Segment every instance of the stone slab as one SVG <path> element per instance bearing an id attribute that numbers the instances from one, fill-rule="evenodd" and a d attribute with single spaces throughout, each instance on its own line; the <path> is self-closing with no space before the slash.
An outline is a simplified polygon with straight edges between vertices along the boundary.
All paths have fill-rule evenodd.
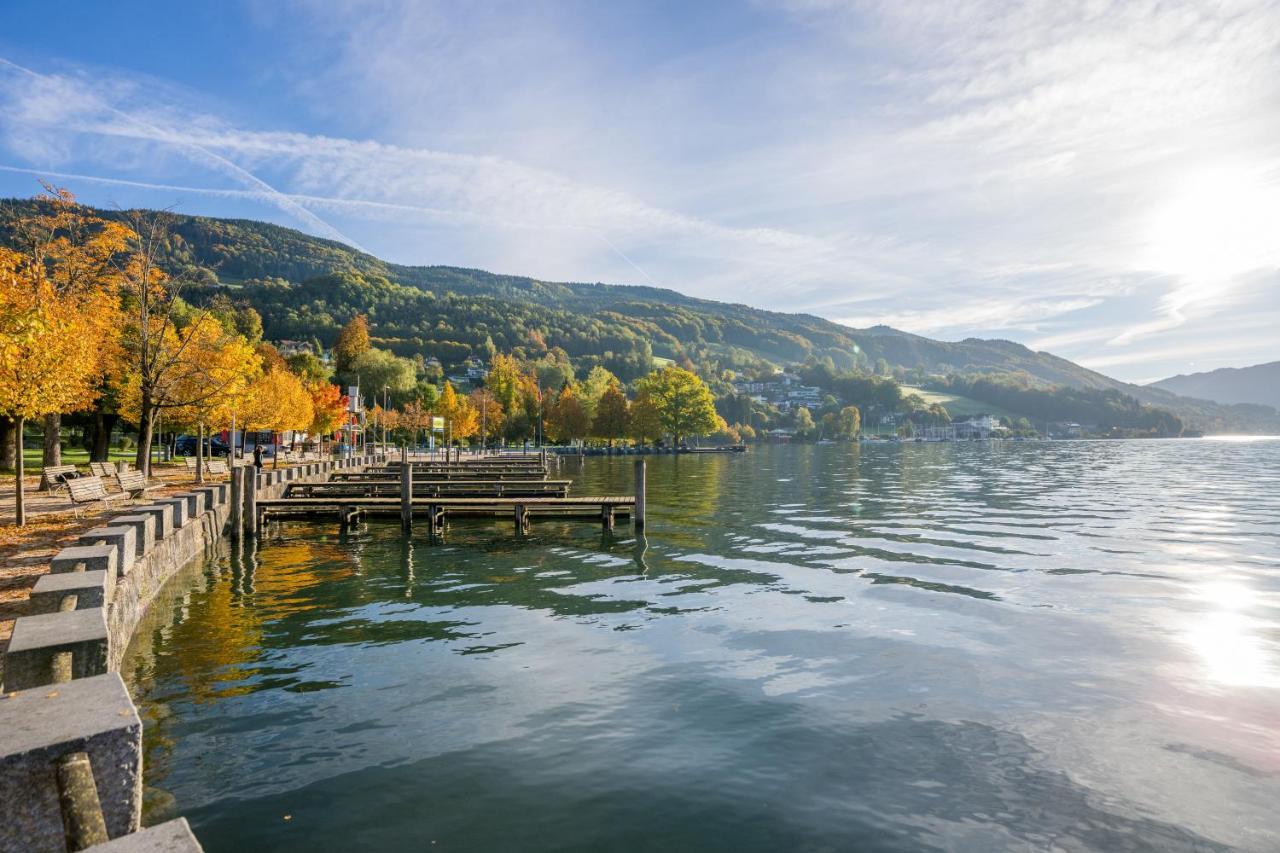
<path id="1" fill-rule="evenodd" d="M 20 690 L 52 683 L 52 667 L 54 656 L 63 652 L 71 652 L 71 673 L 73 678 L 84 678 L 106 672 L 109 651 L 106 612 L 103 607 L 20 617 L 15 621 L 5 661 L 4 683 L 6 690 Z"/>
<path id="2" fill-rule="evenodd" d="M 101 545 L 80 545 L 63 548 L 51 559 L 51 573 L 104 570 L 114 575 L 118 572 L 117 559 L 118 551 L 112 544 Z M 83 565 L 83 569 L 77 568 Z"/>
<path id="3" fill-rule="evenodd" d="M 119 576 L 124 576 L 132 569 L 137 555 L 136 539 L 136 528 L 127 526 L 110 526 L 94 528 L 81 535 L 77 540 L 80 545 L 93 545 L 104 541 L 117 549 L 117 570 Z"/>
<path id="4" fill-rule="evenodd" d="M 144 829 L 91 848 L 96 853 L 202 853 L 203 849 L 196 839 L 185 818 L 179 818 Z"/>
<path id="5" fill-rule="evenodd" d="M 154 530 L 154 539 L 158 542 L 168 537 L 173 529 L 173 506 L 165 504 L 147 504 L 134 507 L 134 513 L 151 515 L 155 519 Z"/>
<path id="6" fill-rule="evenodd" d="M 204 512 L 205 506 L 205 497 L 203 493 L 195 491 L 189 491 L 174 495 L 173 497 L 180 498 L 186 501 L 187 505 L 187 519 L 193 519 L 197 518 Z"/>
<path id="7" fill-rule="evenodd" d="M 188 503 L 185 498 L 177 496 L 162 498 L 155 501 L 155 505 L 163 505 L 171 507 L 172 513 L 172 522 L 174 529 L 179 529 L 185 526 L 190 517 L 188 514 Z"/>
<path id="8" fill-rule="evenodd" d="M 105 607 L 109 599 L 113 575 L 105 570 L 92 571 L 46 574 L 37 581 L 30 595 L 29 606 L 32 615 L 46 614 L 58 612 L 63 597 L 68 594 L 77 594 L 77 610 Z"/>
<path id="9" fill-rule="evenodd" d="M 155 538 L 155 522 L 152 514 L 140 513 L 133 513 L 126 515 L 111 517 L 110 522 L 112 526 L 119 526 L 126 525 L 135 528 L 135 537 L 136 557 L 140 558 L 150 551 L 154 544 Z"/>
<path id="10" fill-rule="evenodd" d="M 109 836 L 123 836 L 138 828 L 141 808 L 142 778 L 142 726 L 122 680 L 117 672 L 0 696 L 0 850 L 65 850 L 56 776 L 56 761 L 65 754 L 84 751 L 89 755 Z"/>

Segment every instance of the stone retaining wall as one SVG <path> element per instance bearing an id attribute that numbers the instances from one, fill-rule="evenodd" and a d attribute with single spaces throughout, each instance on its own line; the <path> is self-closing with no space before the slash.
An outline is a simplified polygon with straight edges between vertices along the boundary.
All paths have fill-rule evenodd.
<path id="1" fill-rule="evenodd" d="M 166 581 L 194 560 L 214 554 L 224 534 L 242 535 L 234 526 L 243 497 L 231 483 L 206 485 L 144 505 L 125 508 L 53 558 L 50 572 L 33 588 L 31 613 L 16 620 L 4 668 L 5 683 L 0 693 L 0 853 L 67 850 L 62 807 L 59 803 L 59 763 L 70 754 L 87 753 L 110 842 L 99 849 L 123 851 L 152 850 L 161 842 L 165 851 L 201 850 L 183 818 L 141 831 L 142 726 L 118 670 L 132 635 Z M 333 471 L 382 461 L 371 455 L 342 461 L 311 463 L 280 470 L 244 471 L 233 478 L 236 485 L 253 483 L 255 500 L 280 497 L 290 482 L 322 482 Z"/>

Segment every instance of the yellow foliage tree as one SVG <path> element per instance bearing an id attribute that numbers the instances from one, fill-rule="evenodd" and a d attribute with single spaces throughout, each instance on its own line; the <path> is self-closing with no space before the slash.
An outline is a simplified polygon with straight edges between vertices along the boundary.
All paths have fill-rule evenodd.
<path id="1" fill-rule="evenodd" d="M 96 358 L 99 369 L 99 382 L 115 366 L 119 356 L 119 311 L 116 297 L 120 280 L 117 264 L 131 233 L 124 225 L 94 216 L 78 205 L 70 192 L 45 184 L 45 194 L 39 198 L 34 213 L 14 219 L 9 226 L 13 246 L 29 261 L 29 269 L 42 271 L 53 294 L 59 298 L 82 302 L 91 296 L 92 303 L 81 318 L 83 336 L 97 343 Z M 60 465 L 61 411 L 45 413 L 44 465 Z"/>
<path id="2" fill-rule="evenodd" d="M 114 303 L 112 295 L 96 289 L 58 291 L 41 266 L 11 250 L 0 248 L 0 413 L 15 419 L 18 444 L 17 460 L 16 524 L 25 524 L 21 435 L 25 419 L 86 407 L 97 394 L 102 371 L 100 351 L 109 332 L 102 328 L 96 312 L 110 312 Z"/>
<path id="3" fill-rule="evenodd" d="M 503 407 L 493 394 L 487 388 L 473 390 L 468 397 L 471 406 L 475 411 L 478 424 L 478 433 L 486 442 L 491 439 L 501 438 L 505 419 Z"/>
<path id="4" fill-rule="evenodd" d="M 457 394 L 451 383 L 446 381 L 435 411 L 446 418 L 450 436 L 454 439 L 464 439 L 476 434 L 478 430 L 478 414 L 468 399 Z"/>

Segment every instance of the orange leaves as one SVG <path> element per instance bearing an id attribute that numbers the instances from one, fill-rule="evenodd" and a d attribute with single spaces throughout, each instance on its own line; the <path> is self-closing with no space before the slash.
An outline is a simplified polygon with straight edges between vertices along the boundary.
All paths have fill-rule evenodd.
<path id="1" fill-rule="evenodd" d="M 348 398 L 341 391 L 339 387 L 326 381 L 313 383 L 309 388 L 313 410 L 313 419 L 308 431 L 319 436 L 333 433 L 343 421 L 348 404 Z"/>

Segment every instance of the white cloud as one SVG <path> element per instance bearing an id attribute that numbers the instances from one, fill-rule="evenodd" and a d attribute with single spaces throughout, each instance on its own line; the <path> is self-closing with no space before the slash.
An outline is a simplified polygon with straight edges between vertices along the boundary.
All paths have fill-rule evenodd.
<path id="1" fill-rule="evenodd" d="M 1080 356 L 1115 359 L 1120 351 L 1171 354 L 1170 341 L 1216 327 L 1263 297 L 1241 282 L 1277 262 L 1264 250 L 1209 285 L 1179 265 L 1152 260 L 1150 233 L 1183 176 L 1228 164 L 1273 181 L 1280 113 L 1280 8 L 1274 2 L 926 2 L 766 2 L 707 23 L 692 9 L 678 36 L 654 9 L 572 8 L 556 5 L 300 1 L 252 8 L 280 48 L 271 69 L 330 133 L 235 126 L 191 92 L 167 91 L 158 99 L 128 77 L 42 75 L 35 85 L 0 71 L 4 147 L 21 168 L 46 168 L 272 205 L 310 230 L 364 243 L 393 260 L 460 264 L 555 278 L 656 283 L 693 294 L 955 337 L 1009 331 Z M 1258 342 L 1253 358 L 1276 357 Z M 1192 259 L 1215 258 L 1193 247 Z"/>

